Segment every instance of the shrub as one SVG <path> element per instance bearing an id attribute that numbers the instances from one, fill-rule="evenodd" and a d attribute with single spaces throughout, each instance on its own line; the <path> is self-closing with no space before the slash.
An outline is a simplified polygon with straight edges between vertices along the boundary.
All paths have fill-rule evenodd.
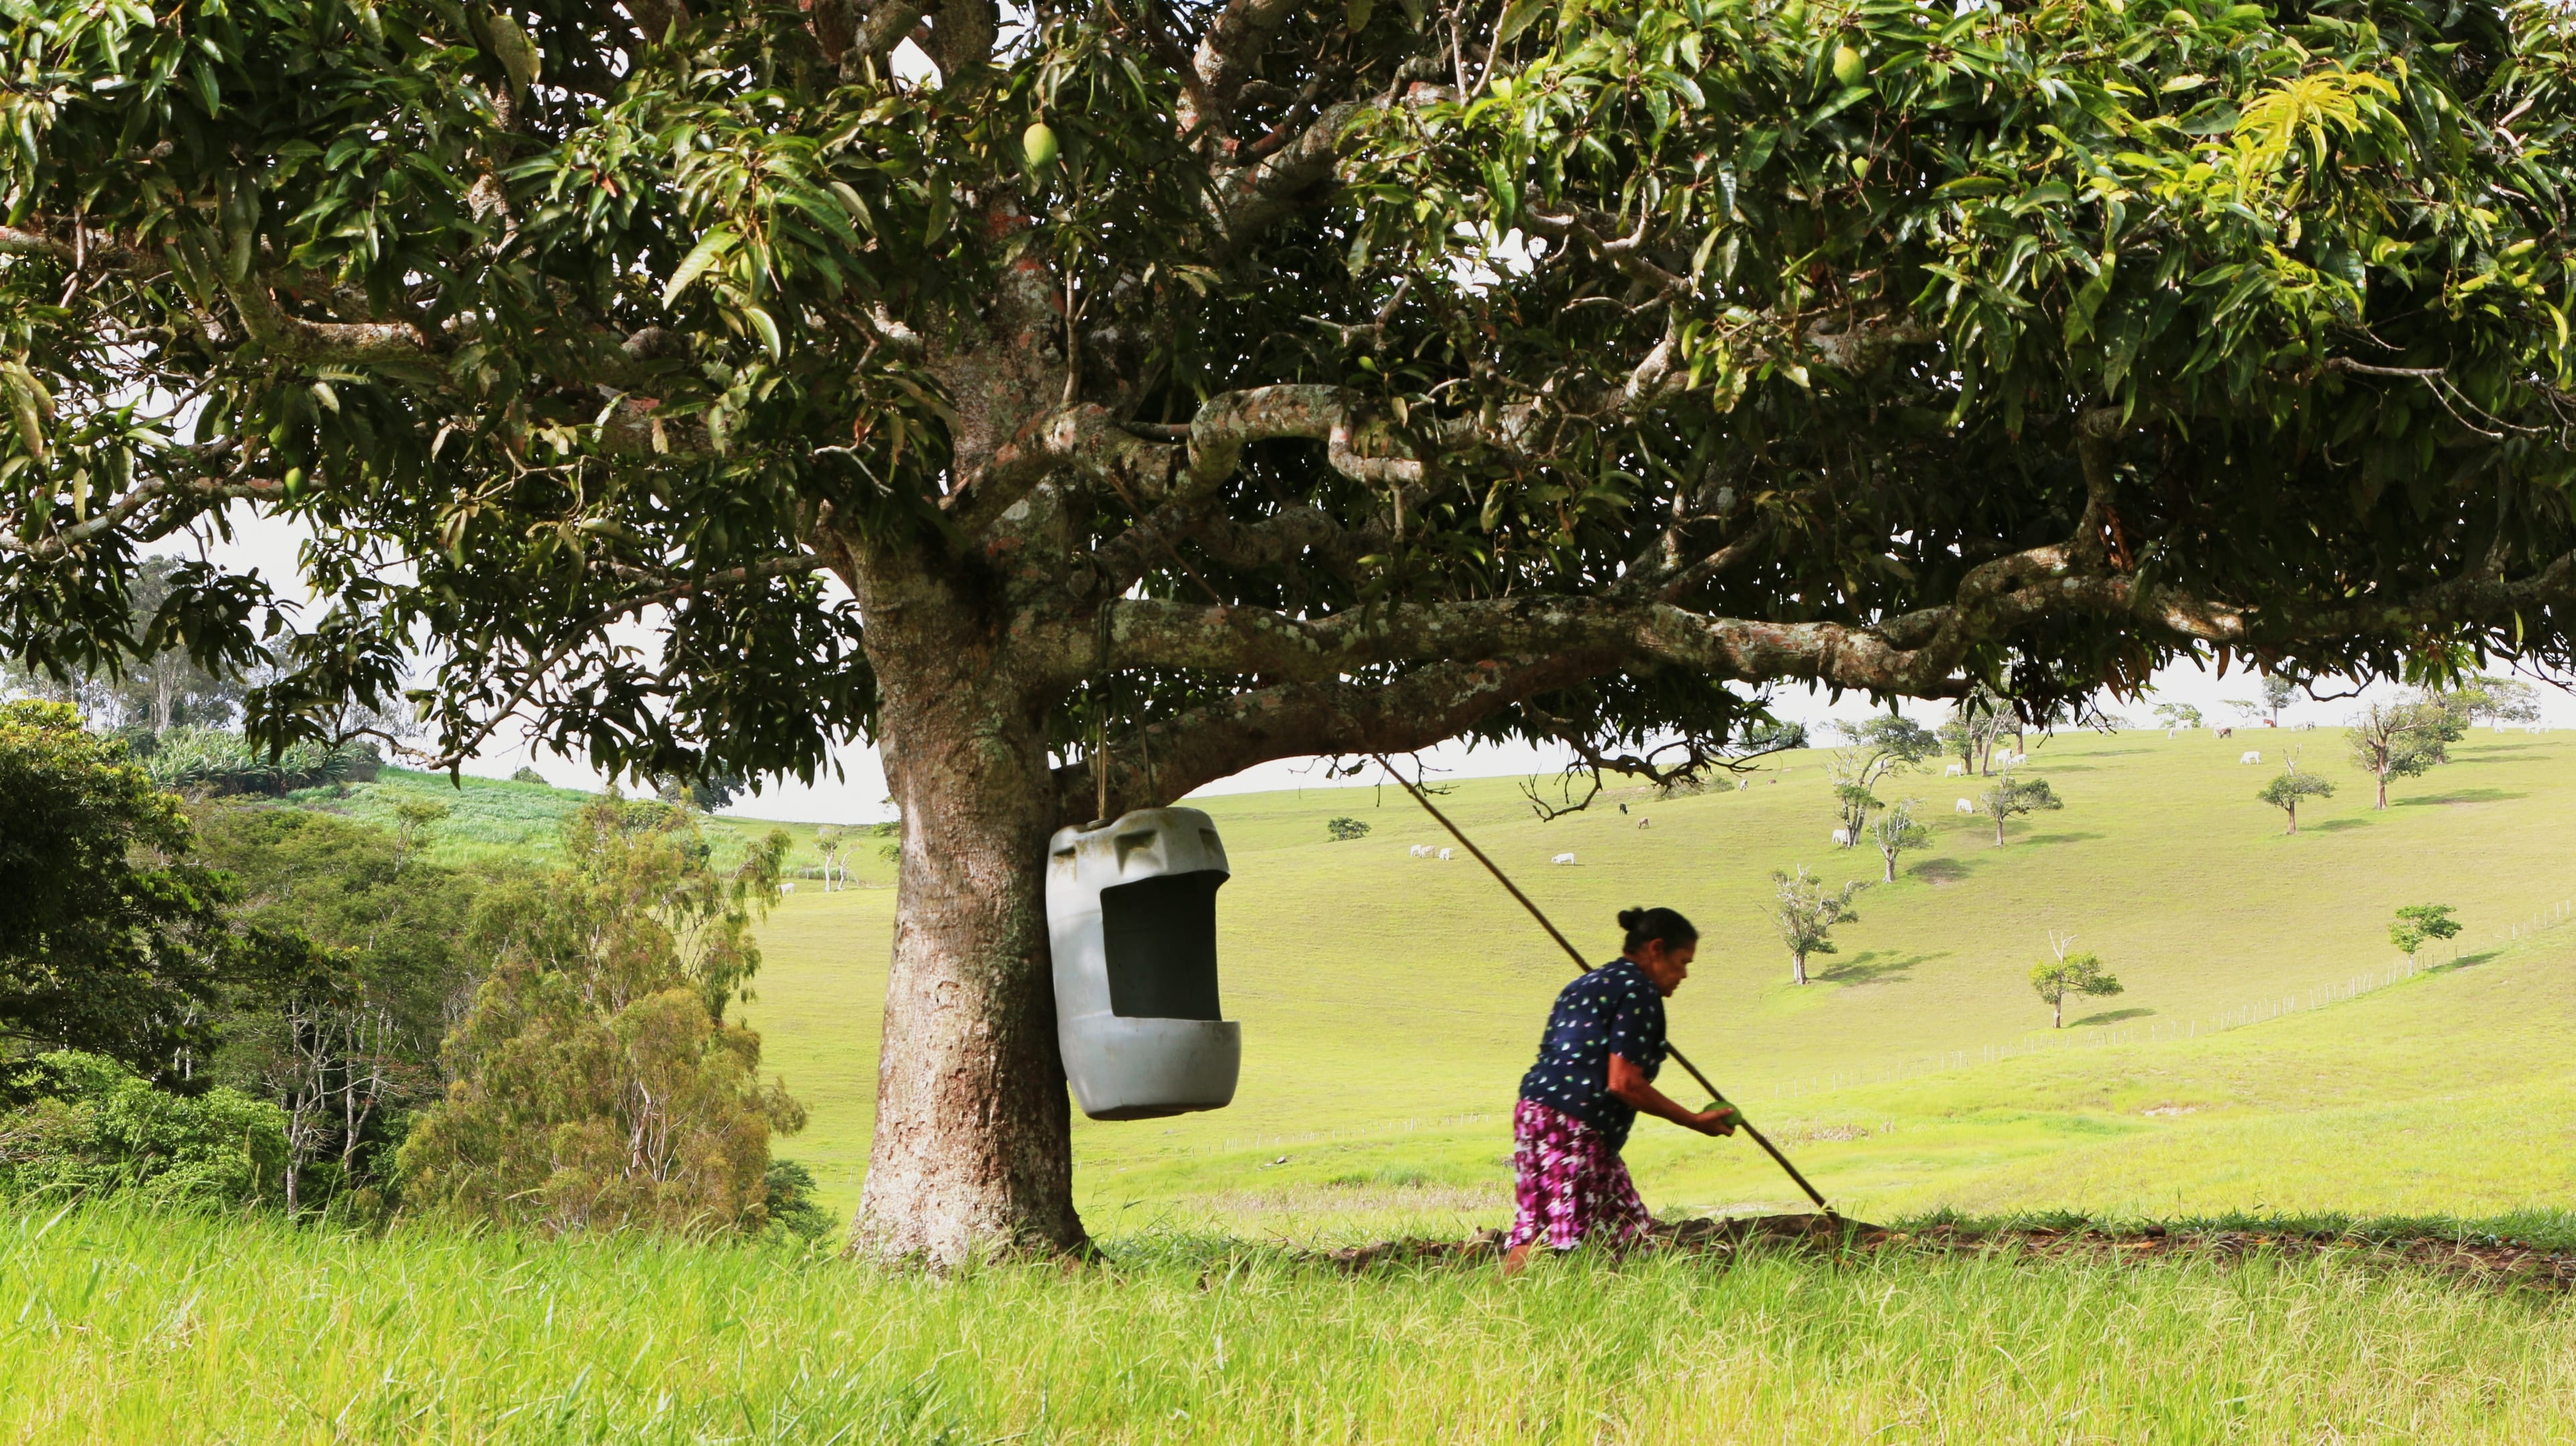
<path id="1" fill-rule="evenodd" d="M 688 815 L 660 807 L 638 808 L 612 796 L 584 807 L 566 826 L 567 870 L 494 897 L 483 922 L 496 964 L 443 1050 L 451 1079 L 444 1099 L 422 1114 L 397 1157 L 407 1201 L 463 1218 L 522 1223 L 557 1232 L 638 1227 L 759 1231 L 767 1225 L 774 1189 L 769 1139 L 803 1128 L 804 1112 L 778 1083 L 759 1080 L 759 1036 L 722 1020 L 726 1006 L 760 962 L 750 934 L 752 913 L 773 898 L 787 837 L 775 832 L 738 871 L 719 874 Z"/>
<path id="2" fill-rule="evenodd" d="M 547 785 L 545 777 L 531 766 L 521 765 L 511 776 L 510 782 L 541 785 Z"/>
<path id="3" fill-rule="evenodd" d="M 1366 836 L 1370 831 L 1370 825 L 1362 821 L 1346 817 L 1338 817 L 1328 821 L 1327 830 L 1333 841 L 1352 841 Z"/>
<path id="4" fill-rule="evenodd" d="M 194 1097 L 168 1093 L 104 1056 L 63 1050 L 36 1058 L 50 1088 L 48 1096 L 0 1116 L 0 1199 L 40 1195 L 96 1196 L 124 1192 L 153 1202 L 211 1207 L 252 1204 L 276 1198 L 286 1159 L 283 1113 L 274 1105 L 220 1086 Z"/>

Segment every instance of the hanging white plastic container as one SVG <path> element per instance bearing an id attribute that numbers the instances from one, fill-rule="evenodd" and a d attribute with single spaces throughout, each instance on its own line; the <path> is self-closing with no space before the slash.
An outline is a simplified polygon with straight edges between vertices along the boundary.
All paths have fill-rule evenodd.
<path id="1" fill-rule="evenodd" d="M 1212 818 L 1197 809 L 1169 808 L 1133 811 L 1104 826 L 1062 828 L 1051 839 L 1046 892 L 1061 1056 L 1078 1105 L 1092 1119 L 1133 1120 L 1220 1108 L 1230 1103 L 1239 1078 L 1240 1024 L 1220 1018 L 1215 955 L 1215 893 L 1231 874 Z"/>

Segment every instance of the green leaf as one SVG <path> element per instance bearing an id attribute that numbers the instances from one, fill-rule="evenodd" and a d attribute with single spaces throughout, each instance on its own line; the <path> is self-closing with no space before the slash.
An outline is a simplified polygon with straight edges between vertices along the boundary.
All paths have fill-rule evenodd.
<path id="1" fill-rule="evenodd" d="M 720 225 L 706 234 L 683 259 L 673 273 L 662 294 L 662 301 L 665 306 L 671 305 L 682 292 L 708 270 L 738 243 L 738 238 L 729 227 Z"/>
<path id="2" fill-rule="evenodd" d="M 1510 0 L 1497 24 L 1493 44 L 1498 47 L 1509 43 L 1536 22 L 1546 7 L 1547 0 Z"/>
<path id="3" fill-rule="evenodd" d="M 777 323 L 768 311 L 758 306 L 743 307 L 743 314 L 758 334 L 774 360 L 783 359 L 783 343 Z"/>
<path id="4" fill-rule="evenodd" d="M 1374 0 L 1346 0 L 1346 19 L 1349 30 L 1355 34 L 1366 29 L 1373 13 Z"/>

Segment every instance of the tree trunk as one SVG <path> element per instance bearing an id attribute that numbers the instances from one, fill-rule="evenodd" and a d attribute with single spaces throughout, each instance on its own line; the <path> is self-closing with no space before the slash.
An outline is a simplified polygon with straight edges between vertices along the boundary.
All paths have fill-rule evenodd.
<path id="1" fill-rule="evenodd" d="M 2383 770 L 2376 775 L 2377 793 L 2375 806 L 2376 810 L 2384 811 L 2388 808 L 2387 775 Z"/>
<path id="2" fill-rule="evenodd" d="M 1801 952 L 1793 952 L 1793 985 L 1802 986 L 1808 982 L 1805 965 L 1805 954 Z"/>
<path id="3" fill-rule="evenodd" d="M 2285 835 L 2295 835 L 2297 831 L 2295 803 L 2285 809 L 2288 820 L 2288 825 L 2285 831 Z"/>
<path id="4" fill-rule="evenodd" d="M 902 819 L 897 920 L 883 1025 L 874 1137 L 850 1249 L 857 1254 L 951 1265 L 991 1252 L 1078 1252 L 1089 1242 L 1072 1202 L 1068 1095 L 1057 1047 L 1043 886 L 1045 855 L 1056 803 L 1037 706 L 1011 664 L 1003 633 L 946 587 L 915 572 L 890 584 L 873 568 L 862 568 L 861 605 L 872 622 L 866 638 L 881 690 L 880 740 L 886 776 Z"/>
<path id="5" fill-rule="evenodd" d="M 2060 997 L 2051 1001 L 2053 1014 L 2052 1023 L 2052 1029 L 2062 1029 L 2062 995 Z"/>
<path id="6" fill-rule="evenodd" d="M 2006 844 L 2004 821 L 2003 817 L 1998 816 L 1996 820 L 1995 837 L 1995 843 L 1998 848 Z"/>
<path id="7" fill-rule="evenodd" d="M 1885 862 L 1885 868 L 1884 883 L 1893 884 L 1896 880 L 1896 856 L 1893 852 L 1883 854 Z"/>

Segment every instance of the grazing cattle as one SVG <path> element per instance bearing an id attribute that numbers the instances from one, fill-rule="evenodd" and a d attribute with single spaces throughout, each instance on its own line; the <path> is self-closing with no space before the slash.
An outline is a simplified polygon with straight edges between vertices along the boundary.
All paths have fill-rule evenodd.
<path id="1" fill-rule="evenodd" d="M 793 881 L 784 881 L 778 885 L 781 896 L 795 891 L 797 884 Z"/>
<path id="2" fill-rule="evenodd" d="M 2240 756 L 2240 765 L 2253 765 L 2262 763 L 2262 754 L 2258 751 L 2249 750 L 2244 752 Z"/>
<path id="3" fill-rule="evenodd" d="M 1739 778 L 1736 785 L 1738 791 L 1743 791 L 1749 788 L 1749 778 Z"/>
<path id="4" fill-rule="evenodd" d="M 1651 818 L 1646 816 L 1640 816 L 1636 824 L 1636 828 L 1643 830 L 1649 828 L 1651 824 Z"/>
<path id="5" fill-rule="evenodd" d="M 1966 798 L 1958 798 L 1955 805 L 1955 812 L 1962 815 L 1972 815 L 1977 811 L 1974 803 Z"/>
<path id="6" fill-rule="evenodd" d="M 1444 847 L 1437 850 L 1437 859 L 1440 861 L 1450 861 L 1452 858 L 1452 849 Z"/>
<path id="7" fill-rule="evenodd" d="M 1430 856 L 1433 850 L 1429 845 L 1413 845 L 1410 850 L 1411 857 L 1422 858 Z"/>
<path id="8" fill-rule="evenodd" d="M 2166 735 L 2169 741 L 2173 740 L 2177 735 L 2179 730 L 2176 728 L 2168 727 Z"/>
<path id="9" fill-rule="evenodd" d="M 1550 863 L 1556 865 L 1574 865 L 1576 861 L 1576 855 L 1570 852 L 1556 855 L 1550 859 Z"/>
<path id="10" fill-rule="evenodd" d="M 1847 829 L 1834 829 L 1831 835 L 1831 840 L 1836 846 L 1849 847 L 1853 841 L 1853 833 Z"/>
<path id="11" fill-rule="evenodd" d="M 2214 730 L 2214 737 L 2221 739 L 2232 738 L 2233 727 L 2219 727 Z"/>
<path id="12" fill-rule="evenodd" d="M 1966 765 L 1957 763 L 1946 765 L 1944 777 L 1963 777 L 1966 773 Z"/>

